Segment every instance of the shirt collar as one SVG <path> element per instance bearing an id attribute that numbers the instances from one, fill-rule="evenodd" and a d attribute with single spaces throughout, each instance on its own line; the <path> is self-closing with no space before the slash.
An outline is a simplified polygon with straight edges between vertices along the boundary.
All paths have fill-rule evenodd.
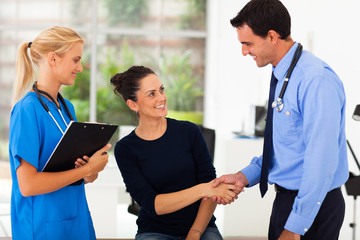
<path id="1" fill-rule="evenodd" d="M 298 44 L 296 41 L 286 54 L 280 61 L 276 67 L 273 66 L 273 71 L 275 76 L 278 80 L 280 82 L 284 81 L 287 71 L 291 63 L 293 57 L 298 46 Z"/>

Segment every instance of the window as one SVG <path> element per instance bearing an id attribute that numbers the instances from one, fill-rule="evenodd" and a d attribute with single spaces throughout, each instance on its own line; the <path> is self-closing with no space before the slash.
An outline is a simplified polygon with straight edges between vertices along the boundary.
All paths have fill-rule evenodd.
<path id="1" fill-rule="evenodd" d="M 132 124 L 136 121 L 135 117 L 119 97 L 114 94 L 109 82 L 110 77 L 117 72 L 122 71 L 133 65 L 143 65 L 151 67 L 160 77 L 165 84 L 169 100 L 169 110 L 202 111 L 203 99 L 202 93 L 204 77 L 206 30 L 206 0 L 56 0 L 52 1 L 40 0 L 0 0 L 0 135 L 0 160 L 8 160 L 8 143 L 9 121 L 11 108 L 10 104 L 12 84 L 15 78 L 15 65 L 17 49 L 21 42 L 33 40 L 45 27 L 56 25 L 68 26 L 79 32 L 86 40 L 82 62 L 84 70 L 77 78 L 74 86 L 62 87 L 63 95 L 70 100 L 75 106 L 77 116 L 80 121 L 93 121 L 106 122 L 122 125 Z M 180 96 L 186 96 L 183 100 Z"/>

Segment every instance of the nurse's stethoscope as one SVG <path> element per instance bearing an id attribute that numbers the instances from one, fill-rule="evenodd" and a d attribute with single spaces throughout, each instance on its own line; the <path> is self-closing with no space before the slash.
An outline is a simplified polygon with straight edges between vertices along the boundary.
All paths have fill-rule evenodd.
<path id="1" fill-rule="evenodd" d="M 64 132 L 61 128 L 58 123 L 53 116 L 50 111 L 49 107 L 45 104 L 40 95 L 40 93 L 45 95 L 50 98 L 51 101 L 55 104 L 62 119 L 66 126 L 68 126 L 61 112 L 60 102 L 58 107 L 57 104 L 53 97 L 48 93 L 37 88 L 37 80 L 33 85 L 32 89 L 36 92 L 38 98 L 41 104 L 51 117 L 56 124 L 60 131 L 64 134 Z M 59 92 L 57 96 L 59 100 L 63 105 L 64 106 L 67 113 L 70 118 L 71 121 L 74 121 L 74 119 L 68 108 L 64 99 L 61 95 Z"/>
<path id="2" fill-rule="evenodd" d="M 303 47 L 299 42 L 298 45 L 298 46 L 295 52 L 290 65 L 287 71 L 287 74 L 285 78 L 284 83 L 282 87 L 281 91 L 276 101 L 275 99 L 272 104 L 272 108 L 277 108 L 275 109 L 279 112 L 281 112 L 284 106 L 283 99 L 283 97 L 287 87 L 289 79 L 293 71 L 293 70 L 301 55 Z"/>

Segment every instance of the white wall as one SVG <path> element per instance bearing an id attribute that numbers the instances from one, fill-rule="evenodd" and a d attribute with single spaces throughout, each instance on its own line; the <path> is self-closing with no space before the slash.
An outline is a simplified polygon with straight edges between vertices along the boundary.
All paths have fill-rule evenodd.
<path id="1" fill-rule="evenodd" d="M 242 56 L 240 43 L 238 42 L 236 32 L 229 22 L 248 1 L 242 0 L 229 0 L 223 1 L 209 0 L 208 18 L 209 36 L 207 44 L 207 53 L 205 101 L 205 115 L 204 124 L 209 127 L 215 128 L 218 134 L 228 134 L 233 131 L 246 130 L 251 131 L 252 124 L 251 105 L 265 105 L 268 95 L 268 88 L 271 72 L 271 66 L 259 69 L 251 58 Z M 327 62 L 341 78 L 344 84 L 347 97 L 347 120 L 346 125 L 347 137 L 356 153 L 360 154 L 360 122 L 353 121 L 351 117 L 356 105 L 360 103 L 360 75 L 359 60 L 360 52 L 358 23 L 360 23 L 360 0 L 282 0 L 284 4 L 288 9 L 292 18 L 292 36 L 294 40 L 302 43 L 305 49 L 310 51 Z M 342 232 L 341 239 L 351 239 L 351 230 L 348 224 L 352 221 L 353 213 L 353 198 L 346 195 L 344 190 L 347 206 L 347 210 Z M 349 151 L 350 170 L 358 176 L 359 172 Z M 262 153 L 253 153 L 257 156 Z"/>
<path id="2" fill-rule="evenodd" d="M 268 87 L 272 67 L 258 68 L 255 63 L 250 57 L 243 57 L 241 51 L 241 44 L 238 42 L 235 29 L 230 25 L 229 21 L 248 2 L 241 0 L 227 0 L 225 5 L 223 1 L 210 0 L 209 15 L 209 35 L 207 57 L 205 107 L 205 124 L 220 131 L 230 132 L 236 130 L 240 130 L 243 122 L 250 128 L 249 118 L 250 106 L 255 104 L 264 105 L 268 96 Z M 284 4 L 288 9 L 292 17 L 292 36 L 294 40 L 302 43 L 305 49 L 309 50 L 332 66 L 344 83 L 347 96 L 348 122 L 348 129 L 358 126 L 360 130 L 360 124 L 352 120 L 351 116 L 356 104 L 360 102 L 360 95 L 357 96 L 356 91 L 359 87 L 358 81 L 353 81 L 359 76 L 360 70 L 357 66 L 360 47 L 357 41 L 360 37 L 360 33 L 357 29 L 357 25 L 360 21 L 360 15 L 358 11 L 360 7 L 360 2 L 356 0 L 345 0 L 341 1 L 329 0 L 303 0 L 299 1 L 289 0 L 283 0 Z"/>

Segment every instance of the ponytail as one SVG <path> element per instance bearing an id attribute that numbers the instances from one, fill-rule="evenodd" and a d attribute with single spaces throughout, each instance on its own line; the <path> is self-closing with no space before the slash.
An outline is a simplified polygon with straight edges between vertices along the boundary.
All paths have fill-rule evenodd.
<path id="1" fill-rule="evenodd" d="M 16 63 L 16 77 L 15 82 L 13 88 L 13 96 L 12 103 L 14 104 L 21 98 L 23 94 L 29 87 L 33 81 L 35 77 L 35 72 L 30 58 L 28 54 L 28 49 L 29 43 L 24 42 L 20 46 L 18 50 L 18 53 Z"/>

